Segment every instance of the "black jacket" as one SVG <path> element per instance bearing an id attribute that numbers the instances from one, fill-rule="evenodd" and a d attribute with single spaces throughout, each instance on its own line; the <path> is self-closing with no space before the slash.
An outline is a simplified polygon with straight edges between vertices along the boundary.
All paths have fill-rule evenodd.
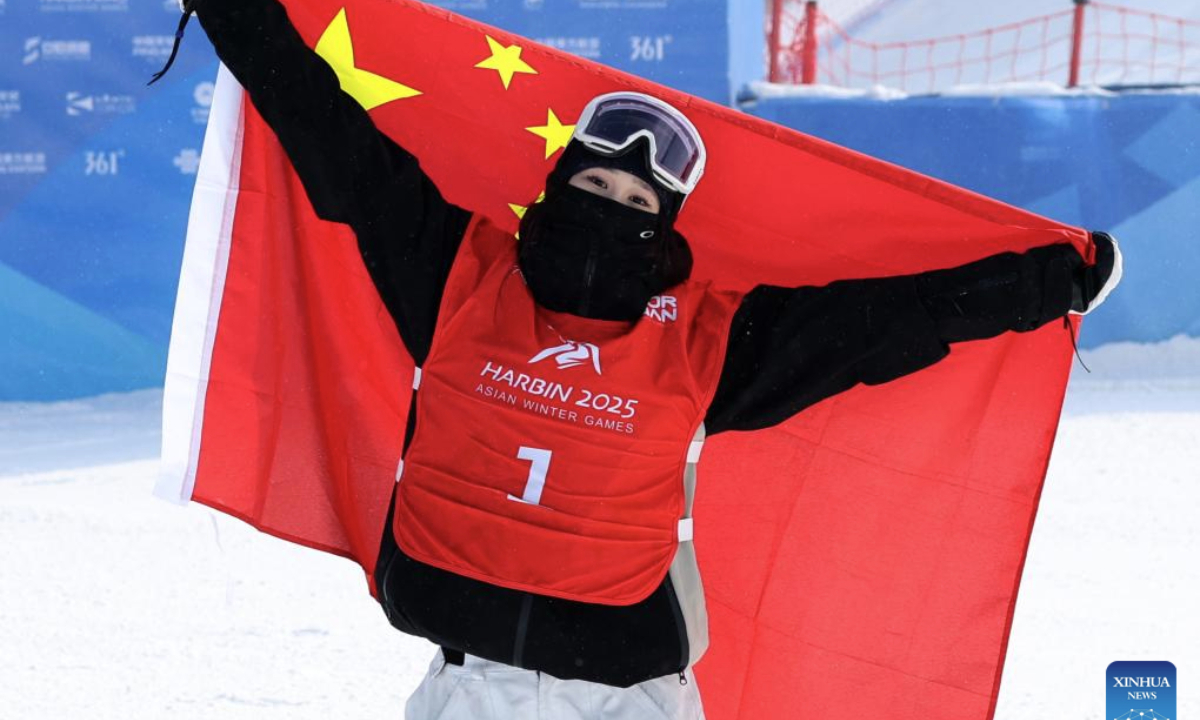
<path id="1" fill-rule="evenodd" d="M 915 275 L 835 282 L 823 287 L 757 287 L 746 295 L 732 321 L 724 367 L 704 424 L 708 434 L 770 427 L 816 403 L 859 384 L 881 384 L 928 366 L 948 355 L 952 343 L 1032 330 L 1067 313 L 1071 302 L 1073 277 L 1083 262 L 1072 246 L 1052 245 L 1021 254 L 1005 253 L 960 267 Z M 219 56 L 249 93 L 253 104 L 277 134 L 319 217 L 352 227 L 365 264 L 412 357 L 419 366 L 428 356 L 443 288 L 471 213 L 446 201 L 414 157 L 379 131 L 356 101 L 341 91 L 335 73 L 302 42 L 277 0 L 197 0 L 195 9 Z M 619 608 L 574 603 L 500 588 L 432 568 L 407 557 L 396 548 L 389 529 L 385 532 L 376 580 L 389 619 L 400 629 L 510 664 L 620 685 L 682 669 L 677 629 L 678 605 L 669 579 L 643 603 Z M 633 636 L 646 651 L 640 661 L 627 642 Z"/>

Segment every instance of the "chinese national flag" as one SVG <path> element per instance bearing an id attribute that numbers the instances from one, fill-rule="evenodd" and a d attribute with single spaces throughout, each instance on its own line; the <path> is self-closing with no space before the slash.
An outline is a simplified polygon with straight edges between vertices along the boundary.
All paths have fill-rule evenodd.
<path id="1" fill-rule="evenodd" d="M 984 720 L 994 711 L 1016 592 L 1067 381 L 1072 345 L 1063 323 L 959 346 L 938 365 L 884 386 L 855 388 L 767 431 L 718 435 L 704 449 L 695 508 L 695 537 L 710 617 L 711 648 L 696 670 L 709 720 L 755 720 L 806 717 Z M 709 148 L 708 172 L 679 220 L 696 256 L 695 276 L 745 290 L 757 283 L 796 286 L 954 266 L 999 252 L 1061 242 L 1087 250 L 1085 232 L 421 4 L 404 0 L 286 0 L 289 15 L 305 39 L 337 69 L 344 88 L 367 107 L 377 125 L 418 158 L 448 199 L 515 230 L 520 209 L 536 197 L 586 101 L 599 93 L 629 88 L 657 95 L 682 109 L 698 126 Z M 414 368 L 363 267 L 349 228 L 317 219 L 285 155 L 232 77 L 222 68 L 195 191 L 171 346 L 164 411 L 164 495 L 203 502 L 277 536 L 354 559 L 371 577 L 401 450 Z"/>

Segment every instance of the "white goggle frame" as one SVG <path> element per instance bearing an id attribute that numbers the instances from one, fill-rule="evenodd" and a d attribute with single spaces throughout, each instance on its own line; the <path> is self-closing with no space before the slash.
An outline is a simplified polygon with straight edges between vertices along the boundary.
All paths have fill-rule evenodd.
<path id="1" fill-rule="evenodd" d="M 704 172 L 707 158 L 706 148 L 695 125 L 678 110 L 666 102 L 647 94 L 632 92 L 612 92 L 595 97 L 587 104 L 575 126 L 573 137 L 591 150 L 604 154 L 615 154 L 625 150 L 640 139 L 645 138 L 650 146 L 650 167 L 655 178 L 663 185 L 686 196 L 694 190 Z M 651 114 L 660 113 L 681 126 L 688 132 L 696 147 L 697 157 L 686 177 L 679 177 L 658 163 L 658 147 L 655 135 L 648 129 L 638 130 L 619 143 L 589 134 L 586 129 L 591 123 L 597 112 L 604 104 L 614 100 L 626 100 L 642 104 Z"/>

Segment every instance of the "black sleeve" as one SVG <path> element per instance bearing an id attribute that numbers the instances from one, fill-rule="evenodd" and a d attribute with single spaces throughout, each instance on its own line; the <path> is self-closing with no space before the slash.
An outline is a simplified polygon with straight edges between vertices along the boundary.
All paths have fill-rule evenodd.
<path id="1" fill-rule="evenodd" d="M 292 163 L 319 218 L 348 224 L 355 232 L 363 259 L 411 354 L 421 363 L 427 353 L 443 285 L 470 217 L 468 212 L 447 202 L 414 157 L 381 132 L 358 102 L 343 91 L 333 69 L 303 42 L 278 0 L 195 0 L 195 10 L 218 55 L 248 93 L 256 109 L 274 131 Z"/>
<path id="2" fill-rule="evenodd" d="M 745 296 L 732 322 L 726 358 L 718 387 L 705 420 L 709 435 L 729 430 L 755 430 L 778 424 L 807 407 L 859 384 L 879 385 L 932 365 L 950 353 L 949 343 L 993 337 L 1009 330 L 1025 333 L 1066 314 L 1070 308 L 1074 278 L 1083 261 L 1071 245 L 1052 245 L 1021 253 L 1004 253 L 951 269 L 897 277 L 836 282 L 824 287 L 784 288 L 760 285 Z"/>

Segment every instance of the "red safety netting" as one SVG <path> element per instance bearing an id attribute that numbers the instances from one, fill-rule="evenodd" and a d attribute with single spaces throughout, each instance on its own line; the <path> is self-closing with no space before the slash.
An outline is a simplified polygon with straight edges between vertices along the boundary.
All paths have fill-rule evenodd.
<path id="1" fill-rule="evenodd" d="M 1071 83 L 1073 62 L 1078 85 L 1172 85 L 1200 83 L 1200 22 L 1098 2 L 1086 3 L 1078 13 L 1072 4 L 1062 11 L 969 33 L 904 41 L 870 42 L 858 38 L 819 10 L 807 13 L 804 0 L 785 0 L 779 14 L 780 31 L 771 51 L 775 53 L 774 82 L 802 83 L 806 59 L 806 44 L 815 39 L 816 49 L 807 48 L 810 76 L 818 83 L 846 87 L 886 86 L 912 93 L 938 92 L 960 85 L 1036 82 Z M 806 17 L 816 17 L 815 33 L 808 33 Z"/>

